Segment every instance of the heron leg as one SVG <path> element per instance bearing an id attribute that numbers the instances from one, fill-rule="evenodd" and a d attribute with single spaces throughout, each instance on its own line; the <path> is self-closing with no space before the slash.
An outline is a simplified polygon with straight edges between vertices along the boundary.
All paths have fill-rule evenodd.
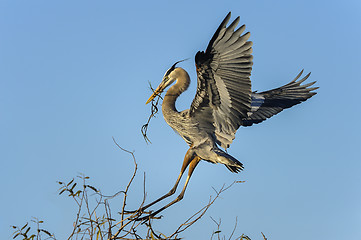
<path id="1" fill-rule="evenodd" d="M 177 179 L 175 184 L 171 190 L 166 194 L 152 202 L 141 208 L 141 211 L 143 211 L 153 205 L 174 194 L 175 193 L 181 179 L 186 169 L 191 163 L 194 158 L 194 154 L 190 147 L 187 152 L 184 158 L 184 159 L 180 173 Z"/>
<path id="2" fill-rule="evenodd" d="M 201 159 L 200 157 L 196 156 L 191 160 L 191 161 L 189 164 L 189 169 L 187 178 L 184 186 L 181 193 L 178 196 L 178 197 L 168 204 L 156 211 L 138 220 L 144 220 L 150 217 L 152 217 L 169 207 L 178 202 L 182 200 L 184 196 L 185 192 L 191 176 L 192 175 L 194 170 L 198 164 Z"/>

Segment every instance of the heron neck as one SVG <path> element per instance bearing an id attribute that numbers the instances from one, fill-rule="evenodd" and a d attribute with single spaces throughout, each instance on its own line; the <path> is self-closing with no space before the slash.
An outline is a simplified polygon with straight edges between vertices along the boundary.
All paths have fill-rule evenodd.
<path id="1" fill-rule="evenodd" d="M 176 100 L 180 95 L 182 93 L 188 89 L 190 82 L 190 78 L 188 74 L 185 70 L 181 68 L 177 68 L 176 71 L 176 83 L 172 86 L 170 87 L 165 96 L 163 101 L 162 108 L 163 114 L 165 114 L 165 116 L 169 114 L 179 113 L 176 108 L 175 105 Z"/>

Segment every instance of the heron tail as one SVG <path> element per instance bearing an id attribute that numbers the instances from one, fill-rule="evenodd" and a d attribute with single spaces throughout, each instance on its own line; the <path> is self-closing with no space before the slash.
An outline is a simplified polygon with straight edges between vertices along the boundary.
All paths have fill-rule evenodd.
<path id="1" fill-rule="evenodd" d="M 214 151 L 217 155 L 217 162 L 224 164 L 231 172 L 237 173 L 243 170 L 243 164 L 236 159 L 232 156 L 225 152 L 220 149 L 214 149 Z"/>

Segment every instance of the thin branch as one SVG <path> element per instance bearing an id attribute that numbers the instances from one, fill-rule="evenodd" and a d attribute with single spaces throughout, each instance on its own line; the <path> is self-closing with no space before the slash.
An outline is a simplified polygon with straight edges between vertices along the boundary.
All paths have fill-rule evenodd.
<path id="1" fill-rule="evenodd" d="M 113 136 L 113 140 L 116 145 L 120 149 L 132 155 L 132 156 L 134 163 L 134 169 L 133 174 L 128 183 L 124 191 L 124 195 L 122 207 L 121 214 L 121 225 L 119 229 L 115 235 L 111 237 L 113 238 L 111 239 L 115 239 L 124 228 L 125 227 L 124 223 L 125 205 L 126 207 L 127 195 L 128 191 L 134 179 L 137 172 L 138 167 L 134 153 L 127 150 L 121 147 L 116 141 Z M 128 216 L 127 218 L 129 218 Z M 128 225 L 127 223 L 126 225 Z"/>
<path id="2" fill-rule="evenodd" d="M 130 186 L 134 179 L 138 168 L 136 160 L 133 152 L 131 152 L 119 146 L 119 145 L 113 137 L 113 140 L 116 145 L 122 150 L 132 155 L 132 156 L 134 163 L 134 169 L 133 174 L 131 178 L 128 183 L 124 192 L 124 196 L 121 215 L 121 219 L 123 222 L 124 216 L 124 212 L 126 204 L 128 189 L 129 191 Z"/>
<path id="3" fill-rule="evenodd" d="M 210 207 L 215 201 L 215 200 L 219 198 L 220 194 L 227 190 L 231 187 L 237 182 L 235 181 L 226 187 L 223 185 L 219 191 L 216 191 L 215 189 L 216 194 L 214 198 L 212 200 L 212 196 L 211 196 L 209 201 L 207 205 L 206 205 L 197 212 L 190 217 L 182 224 L 178 227 L 174 233 L 169 236 L 169 238 L 170 238 L 184 231 L 195 223 L 204 216 L 204 215 Z"/>
<path id="4" fill-rule="evenodd" d="M 263 233 L 261 231 L 262 237 L 263 235 L 264 240 L 268 240 L 267 239 Z"/>
<path id="5" fill-rule="evenodd" d="M 238 218 L 236 217 L 235 225 L 233 230 L 229 238 L 229 240 L 231 240 L 232 237 L 237 227 Z"/>
<path id="6" fill-rule="evenodd" d="M 107 222 L 108 224 L 108 238 L 109 240 L 112 235 L 112 223 L 111 210 L 107 199 L 105 199 L 104 202 L 106 215 L 108 220 Z"/>
<path id="7" fill-rule="evenodd" d="M 78 202 L 73 195 L 73 198 L 77 203 L 79 207 L 78 211 L 76 215 L 76 219 L 74 223 L 73 231 L 72 232 L 68 238 L 68 240 L 70 240 L 73 236 L 74 235 L 77 228 L 78 228 L 78 224 L 80 216 L 81 211 L 82 209 L 82 205 L 85 195 L 85 188 L 84 186 L 82 193 L 82 198 L 81 196 L 80 201 L 78 204 Z"/>

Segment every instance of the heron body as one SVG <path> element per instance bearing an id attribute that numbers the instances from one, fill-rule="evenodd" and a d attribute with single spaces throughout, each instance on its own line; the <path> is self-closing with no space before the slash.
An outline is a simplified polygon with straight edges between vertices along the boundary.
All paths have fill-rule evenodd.
<path id="1" fill-rule="evenodd" d="M 169 78 L 176 79 L 176 83 L 170 87 L 165 96 L 163 101 L 162 108 L 163 115 L 166 121 L 174 130 L 180 134 L 190 147 L 190 151 L 204 160 L 214 163 L 221 163 L 228 167 L 231 171 L 235 172 L 243 168 L 242 163 L 220 149 L 217 147 L 216 140 L 212 134 L 214 128 L 212 122 L 206 119 L 211 117 L 211 111 L 208 111 L 208 117 L 205 112 L 202 120 L 191 116 L 189 109 L 181 112 L 178 111 L 175 106 L 175 102 L 179 95 L 187 89 L 190 83 L 190 79 L 188 74 L 183 68 L 177 67 L 169 74 Z"/>
<path id="2" fill-rule="evenodd" d="M 214 34 L 205 51 L 198 52 L 195 57 L 197 76 L 197 89 L 196 94 L 189 109 L 179 112 L 176 108 L 175 103 L 180 94 L 187 90 L 190 83 L 190 77 L 184 69 L 175 66 L 180 62 L 175 63 L 165 74 L 162 81 L 147 102 L 148 103 L 170 86 L 163 99 L 162 108 L 163 115 L 166 121 L 186 142 L 190 147 L 185 156 L 182 168 L 175 185 L 170 192 L 148 205 L 144 209 L 169 196 L 174 193 L 185 170 L 189 166 L 188 176 L 182 192 L 174 201 L 152 214 L 154 215 L 183 198 L 190 176 L 200 160 L 223 164 L 232 172 L 238 172 L 243 169 L 243 164 L 222 149 L 227 149 L 234 139 L 236 131 L 242 126 L 250 126 L 261 122 L 288 108 L 305 101 L 317 93 L 312 91 L 318 87 L 309 87 L 316 82 L 300 85 L 311 75 L 309 74 L 298 81 L 303 72 L 302 70 L 292 82 L 278 88 L 263 92 L 252 92 L 250 77 L 253 63 L 252 48 L 252 42 L 248 41 L 250 35 L 249 31 L 242 35 L 245 29 L 245 24 L 236 29 L 239 22 L 239 16 L 227 27 L 231 15 L 229 12 Z"/>

